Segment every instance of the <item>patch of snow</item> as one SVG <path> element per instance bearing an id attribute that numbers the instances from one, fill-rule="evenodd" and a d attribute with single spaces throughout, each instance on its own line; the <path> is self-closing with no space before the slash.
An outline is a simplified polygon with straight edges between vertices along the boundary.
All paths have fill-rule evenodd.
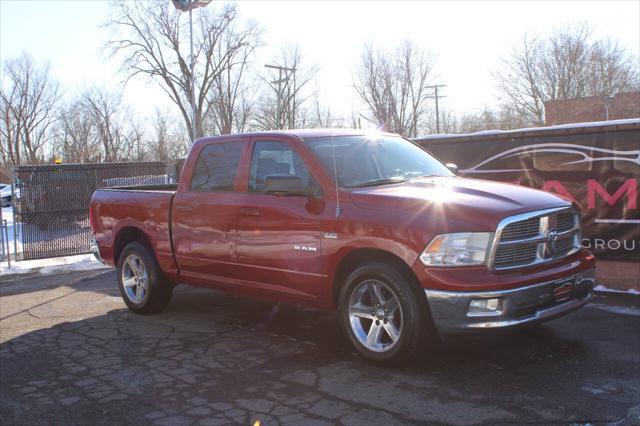
<path id="1" fill-rule="evenodd" d="M 616 293 L 631 294 L 640 295 L 640 291 L 635 289 L 622 290 L 614 289 L 609 288 L 602 285 L 598 285 L 594 287 L 594 290 L 598 292 L 607 292 Z"/>
<path id="2" fill-rule="evenodd" d="M 7 262 L 0 263 L 0 275 L 15 274 L 24 274 L 37 271 L 40 274 L 49 274 L 59 272 L 88 270 L 101 269 L 107 269 L 108 267 L 97 261 L 93 255 L 89 254 L 46 259 L 11 262 L 11 268 L 8 269 Z"/>
<path id="3" fill-rule="evenodd" d="M 8 229 L 8 249 L 11 254 L 14 254 L 14 234 L 16 231 L 14 224 L 14 219 L 12 207 L 8 206 L 2 208 L 2 220 L 6 220 Z M 20 233 L 18 233 L 17 249 L 18 253 L 22 252 L 22 244 L 20 236 Z M 2 239 L 5 239 L 4 229 L 2 229 Z M 5 250 L 7 250 L 6 242 L 5 240 Z"/>

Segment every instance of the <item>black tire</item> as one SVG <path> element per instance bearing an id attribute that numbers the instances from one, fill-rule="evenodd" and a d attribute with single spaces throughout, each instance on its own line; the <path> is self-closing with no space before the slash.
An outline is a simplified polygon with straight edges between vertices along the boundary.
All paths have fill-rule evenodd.
<path id="1" fill-rule="evenodd" d="M 128 308 L 133 312 L 139 314 L 153 314 L 164 310 L 170 301 L 173 292 L 174 284 L 166 279 L 159 266 L 151 249 L 145 244 L 135 241 L 126 245 L 118 259 L 118 279 L 120 292 L 123 299 Z M 124 277 L 131 269 L 131 265 L 126 263 L 128 260 L 133 263 L 139 265 L 138 260 L 142 263 L 147 277 L 146 282 L 147 288 L 142 290 L 144 294 L 139 300 L 135 300 L 125 288 Z M 130 286 L 126 286 L 137 295 L 136 290 L 132 290 Z"/>
<path id="2" fill-rule="evenodd" d="M 343 331 L 350 342 L 359 354 L 368 361 L 388 365 L 403 365 L 413 360 L 420 351 L 425 357 L 427 353 L 427 343 L 436 343 L 435 333 L 424 293 L 418 286 L 411 283 L 409 278 L 392 266 L 379 262 L 370 262 L 356 268 L 350 273 L 341 289 L 338 302 L 338 310 Z M 388 296 L 387 303 L 391 300 L 391 295 L 395 296 L 400 307 L 401 327 L 394 327 L 400 333 L 394 344 L 390 333 L 385 331 L 382 340 L 387 339 L 388 349 L 370 350 L 356 335 L 355 327 L 363 338 L 362 332 L 366 332 L 368 323 L 370 328 L 377 320 L 369 319 L 354 318 L 355 323 L 352 325 L 349 309 L 352 298 L 364 297 L 363 286 L 367 287 L 373 283 L 382 283 L 381 289 L 384 296 Z M 387 327 L 387 321 L 397 321 L 397 309 L 394 319 L 385 317 L 376 323 Z M 368 306 L 372 299 L 357 305 Z"/>

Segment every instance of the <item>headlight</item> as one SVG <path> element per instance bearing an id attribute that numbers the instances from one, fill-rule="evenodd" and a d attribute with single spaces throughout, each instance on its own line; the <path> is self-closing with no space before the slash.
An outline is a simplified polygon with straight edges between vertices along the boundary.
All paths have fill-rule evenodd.
<path id="1" fill-rule="evenodd" d="M 486 264 L 486 258 L 490 245 L 493 240 L 494 233 L 454 233 L 450 234 L 441 234 L 432 239 L 419 258 L 425 266 L 458 266 L 479 265 Z"/>

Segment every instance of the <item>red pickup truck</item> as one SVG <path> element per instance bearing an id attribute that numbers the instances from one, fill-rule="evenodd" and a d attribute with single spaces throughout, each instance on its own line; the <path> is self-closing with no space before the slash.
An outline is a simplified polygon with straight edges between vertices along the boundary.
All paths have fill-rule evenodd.
<path id="1" fill-rule="evenodd" d="M 90 212 L 92 231 L 95 237 L 94 254 L 108 264 L 117 267 L 120 291 L 128 308 L 137 313 L 156 313 L 168 305 L 175 283 L 201 286 L 288 303 L 337 310 L 346 336 L 361 355 L 370 360 L 395 363 L 406 360 L 434 337 L 484 329 L 500 329 L 552 319 L 584 305 L 592 295 L 595 261 L 593 255 L 581 248 L 580 215 L 573 204 L 555 195 L 511 184 L 461 178 L 419 146 L 396 135 L 348 130 L 294 130 L 204 138 L 195 142 L 184 165 L 179 184 L 99 189 L 93 196 Z"/>

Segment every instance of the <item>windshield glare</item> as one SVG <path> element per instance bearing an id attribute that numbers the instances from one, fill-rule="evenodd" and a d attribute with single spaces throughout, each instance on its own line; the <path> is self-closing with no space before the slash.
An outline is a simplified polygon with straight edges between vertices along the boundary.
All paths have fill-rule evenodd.
<path id="1" fill-rule="evenodd" d="M 444 165 L 418 146 L 400 137 L 388 136 L 380 136 L 373 138 L 365 136 L 342 136 L 338 137 L 308 138 L 304 141 L 315 153 L 330 173 L 335 179 L 334 172 L 333 155 L 335 154 L 338 184 L 342 187 L 351 188 L 373 185 L 393 183 L 423 176 L 453 176 L 452 172 Z"/>

